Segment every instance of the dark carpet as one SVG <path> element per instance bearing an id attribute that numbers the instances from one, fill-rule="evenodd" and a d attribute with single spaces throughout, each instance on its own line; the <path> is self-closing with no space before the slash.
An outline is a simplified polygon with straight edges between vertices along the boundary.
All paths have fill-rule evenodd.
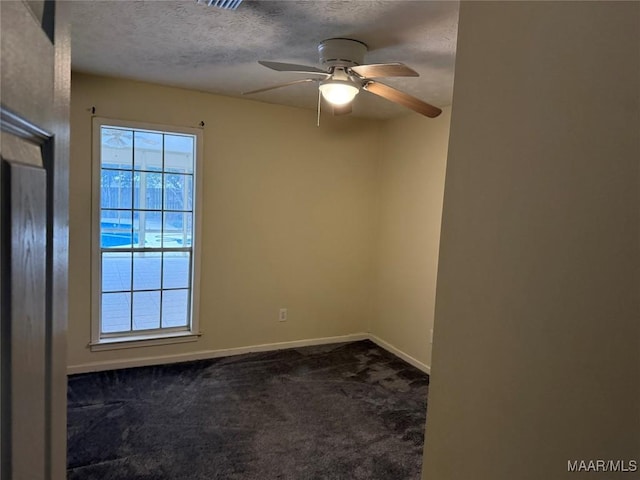
<path id="1" fill-rule="evenodd" d="M 68 480 L 210 480 L 214 479 L 273 480 L 277 479 L 296 480 L 334 479 L 338 480 L 408 480 L 420 478 L 429 376 L 368 341 L 249 354 L 210 360 L 70 376 L 68 392 Z"/>

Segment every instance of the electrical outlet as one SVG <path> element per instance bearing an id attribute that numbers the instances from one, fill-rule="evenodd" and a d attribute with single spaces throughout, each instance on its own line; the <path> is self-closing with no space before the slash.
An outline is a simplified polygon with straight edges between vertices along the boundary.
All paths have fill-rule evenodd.
<path id="1" fill-rule="evenodd" d="M 281 308 L 279 311 L 279 321 L 282 322 L 287 321 L 287 317 L 288 311 L 287 313 L 287 308 Z"/>
<path id="2" fill-rule="evenodd" d="M 430 342 L 432 345 L 433 341 L 433 329 L 430 329 Z"/>

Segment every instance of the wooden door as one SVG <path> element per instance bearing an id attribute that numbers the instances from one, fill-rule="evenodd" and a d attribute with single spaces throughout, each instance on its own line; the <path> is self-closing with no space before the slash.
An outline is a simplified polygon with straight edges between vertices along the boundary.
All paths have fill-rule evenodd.
<path id="1" fill-rule="evenodd" d="M 70 78 L 69 31 L 65 1 L 0 1 L 1 42 L 0 165 L 0 362 L 0 477 L 4 480 L 57 480 L 66 478 L 66 353 L 68 206 L 68 117 Z"/>

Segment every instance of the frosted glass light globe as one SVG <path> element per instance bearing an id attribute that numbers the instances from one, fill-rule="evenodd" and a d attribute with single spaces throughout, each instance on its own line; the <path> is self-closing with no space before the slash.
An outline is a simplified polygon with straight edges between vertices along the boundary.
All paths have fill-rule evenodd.
<path id="1" fill-rule="evenodd" d="M 352 101 L 359 92 L 359 88 L 348 82 L 334 80 L 321 84 L 319 87 L 324 98 L 330 103 L 337 105 L 345 105 Z"/>

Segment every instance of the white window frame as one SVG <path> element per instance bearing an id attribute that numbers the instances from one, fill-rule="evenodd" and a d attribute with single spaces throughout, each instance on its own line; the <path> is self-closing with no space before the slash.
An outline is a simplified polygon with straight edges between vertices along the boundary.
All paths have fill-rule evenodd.
<path id="1" fill-rule="evenodd" d="M 196 341 L 201 334 L 199 330 L 200 269 L 201 247 L 203 137 L 203 129 L 197 128 L 122 120 L 94 116 L 92 127 L 92 235 L 91 285 L 92 300 L 90 349 L 96 351 Z M 101 226 L 101 129 L 108 126 L 137 130 L 150 131 L 160 133 L 171 133 L 193 135 L 195 140 L 193 180 L 193 215 L 191 287 L 191 315 L 187 328 L 165 328 L 130 334 L 101 335 L 101 301 L 102 297 Z"/>

